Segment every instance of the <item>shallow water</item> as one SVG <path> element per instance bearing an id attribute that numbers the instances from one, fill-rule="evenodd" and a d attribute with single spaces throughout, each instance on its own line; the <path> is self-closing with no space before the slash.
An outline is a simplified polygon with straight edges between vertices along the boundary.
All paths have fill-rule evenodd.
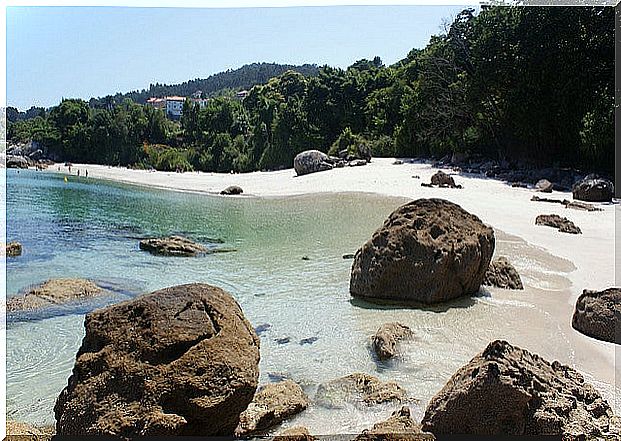
<path id="1" fill-rule="evenodd" d="M 591 341 L 571 330 L 570 284 L 566 275 L 574 266 L 520 240 L 497 231 L 497 255 L 507 255 L 524 278 L 526 291 L 482 290 L 479 297 L 461 300 L 446 307 L 425 310 L 377 306 L 351 300 L 348 291 L 350 262 L 341 255 L 354 252 L 404 199 L 362 194 L 328 194 L 273 199 L 231 198 L 152 190 L 72 177 L 65 184 L 61 175 L 9 170 L 7 192 L 8 240 L 19 240 L 24 245 L 24 255 L 7 262 L 7 293 L 9 297 L 35 283 L 54 277 L 89 277 L 114 288 L 114 296 L 37 314 L 7 317 L 7 413 L 10 418 L 39 424 L 52 423 L 54 399 L 66 384 L 83 334 L 83 315 L 95 307 L 163 287 L 187 282 L 207 282 L 224 288 L 237 298 L 250 322 L 261 329 L 261 383 L 265 383 L 286 375 L 303 385 L 311 397 L 320 382 L 354 372 L 368 372 L 385 380 L 394 379 L 407 389 L 415 415 L 420 417 L 427 401 L 439 390 L 453 373 L 493 339 L 501 338 L 545 356 L 577 367 L 596 383 L 612 405 L 614 373 Z M 336 410 L 313 406 L 283 426 L 304 424 L 314 433 L 356 433 L 388 414 L 395 406 L 360 407 L 350 406 Z M 195 258 L 169 258 L 153 256 L 138 249 L 138 240 L 143 236 L 181 233 L 211 246 L 237 250 Z M 417 338 L 404 346 L 405 356 L 392 363 L 376 363 L 369 351 L 369 337 L 384 322 L 397 320 L 413 328 Z"/>

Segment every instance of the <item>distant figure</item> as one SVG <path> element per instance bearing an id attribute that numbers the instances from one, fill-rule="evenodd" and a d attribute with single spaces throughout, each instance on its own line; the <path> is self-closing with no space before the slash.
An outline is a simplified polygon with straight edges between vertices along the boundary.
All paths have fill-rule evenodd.
<path id="1" fill-rule="evenodd" d="M 59 165 L 58 170 L 59 172 L 61 170 Z"/>
<path id="2" fill-rule="evenodd" d="M 71 172 L 71 166 L 68 166 L 68 170 L 70 174 Z"/>
<path id="3" fill-rule="evenodd" d="M 77 173 L 78 178 L 80 175 L 80 171 L 78 168 Z"/>
<path id="4" fill-rule="evenodd" d="M 88 178 L 88 170 L 86 170 L 85 173 L 86 178 Z"/>

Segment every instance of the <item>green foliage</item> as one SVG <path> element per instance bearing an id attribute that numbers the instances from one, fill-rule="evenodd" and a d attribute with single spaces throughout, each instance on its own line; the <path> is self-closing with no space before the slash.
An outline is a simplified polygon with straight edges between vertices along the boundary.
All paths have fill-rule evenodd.
<path id="1" fill-rule="evenodd" d="M 332 156 L 341 156 L 344 151 L 344 156 L 351 155 L 361 158 L 371 158 L 371 143 L 361 135 L 357 135 L 352 133 L 351 129 L 348 126 L 339 136 L 330 148 L 328 154 Z"/>

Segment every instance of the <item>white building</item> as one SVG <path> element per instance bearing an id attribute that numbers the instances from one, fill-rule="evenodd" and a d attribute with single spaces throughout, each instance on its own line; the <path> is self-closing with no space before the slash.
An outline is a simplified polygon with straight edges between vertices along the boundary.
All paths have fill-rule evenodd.
<path id="1" fill-rule="evenodd" d="M 165 98 L 166 102 L 166 114 L 172 119 L 177 119 L 181 117 L 184 103 L 186 99 L 185 97 L 177 96 L 168 96 Z"/>

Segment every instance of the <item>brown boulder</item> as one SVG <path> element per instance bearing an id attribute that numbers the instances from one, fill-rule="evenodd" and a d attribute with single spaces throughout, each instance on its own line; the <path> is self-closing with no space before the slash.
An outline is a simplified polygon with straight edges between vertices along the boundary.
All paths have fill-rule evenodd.
<path id="1" fill-rule="evenodd" d="M 430 304 L 437 303 L 476 293 L 480 287 L 494 251 L 495 241 L 493 230 L 458 205 L 442 199 L 420 199 L 399 207 L 356 253 L 352 268 L 350 282 L 350 292 L 352 296 L 367 299 L 386 299 Z"/>
<path id="2" fill-rule="evenodd" d="M 164 289 L 95 311 L 87 315 L 85 321 L 86 334 L 76 357 L 75 365 L 67 386 L 61 393 L 55 405 L 56 427 L 58 435 L 109 435 L 127 437 L 142 435 L 232 436 L 239 422 L 239 417 L 253 398 L 258 382 L 259 339 L 236 301 L 222 289 L 205 284 L 188 284 Z"/>
<path id="3" fill-rule="evenodd" d="M 12 241 L 14 242 L 7 243 L 4 248 L 4 254 L 8 257 L 16 257 L 21 255 L 22 253 L 22 244 L 16 241 Z"/>
<path id="4" fill-rule="evenodd" d="M 562 435 L 564 439 L 593 439 L 619 435 L 619 423 L 608 404 L 593 387 L 585 382 L 581 374 L 569 367 L 556 362 L 550 363 L 536 355 L 502 341 L 493 341 L 486 349 L 458 371 L 429 403 L 422 421 L 423 430 L 432 432 L 436 435 L 448 434 L 497 435 Z"/>
<path id="5" fill-rule="evenodd" d="M 493 286 L 504 289 L 523 290 L 523 285 L 519 274 L 517 271 L 509 261 L 505 257 L 501 257 L 491 262 L 486 272 L 482 284 L 488 286 Z"/>
<path id="6" fill-rule="evenodd" d="M 51 440 L 55 433 L 53 427 L 36 427 L 25 423 L 8 420 L 6 422 L 6 440 L 25 441 L 46 441 Z"/>
<path id="7" fill-rule="evenodd" d="M 241 187 L 233 185 L 226 188 L 219 193 L 222 195 L 238 195 L 243 193 L 243 189 Z"/>
<path id="8" fill-rule="evenodd" d="M 614 196 L 614 184 L 609 180 L 593 175 L 589 175 L 573 185 L 572 190 L 573 199 L 591 202 L 610 202 Z"/>
<path id="9" fill-rule="evenodd" d="M 555 214 L 549 215 L 540 215 L 536 217 L 535 224 L 538 225 L 550 226 L 551 227 L 556 228 L 561 232 L 573 234 L 580 234 L 582 233 L 579 227 L 576 226 L 573 222 L 568 219 Z"/>
<path id="10" fill-rule="evenodd" d="M 413 334 L 410 328 L 397 322 L 383 324 L 372 338 L 372 347 L 379 360 L 385 360 L 393 357 L 397 355 L 398 350 L 397 346 L 400 341 L 407 338 L 411 338 Z"/>
<path id="11" fill-rule="evenodd" d="M 92 297 L 105 294 L 107 292 L 88 279 L 50 279 L 33 288 L 25 294 L 9 298 L 6 303 L 8 312 L 31 310 L 48 307 L 61 304 L 80 299 Z"/>
<path id="12" fill-rule="evenodd" d="M 296 426 L 285 430 L 277 435 L 271 440 L 276 441 L 312 441 L 317 439 L 311 435 L 306 427 L 300 426 Z"/>
<path id="13" fill-rule="evenodd" d="M 180 256 L 185 257 L 194 256 L 208 252 L 207 248 L 186 238 L 179 236 L 169 236 L 171 237 L 155 238 L 150 238 L 141 240 L 139 245 L 140 249 L 157 255 L 174 256 Z"/>
<path id="14" fill-rule="evenodd" d="M 572 320 L 572 324 L 573 328 L 588 336 L 601 340 L 613 343 L 621 344 L 621 288 L 610 288 L 603 291 L 596 291 L 584 290 L 577 300 Z"/>
<path id="15" fill-rule="evenodd" d="M 429 433 L 423 433 L 420 425 L 410 417 L 410 410 L 406 405 L 399 410 L 395 411 L 387 420 L 377 423 L 370 429 L 364 431 L 359 436 L 355 438 L 355 441 L 378 441 L 382 440 L 399 441 L 404 441 L 435 440 L 435 436 Z"/>
<path id="16" fill-rule="evenodd" d="M 286 419 L 306 409 L 309 403 L 309 399 L 298 384 L 290 380 L 286 380 L 276 383 L 268 384 L 259 389 L 254 398 L 245 411 L 241 414 L 239 426 L 236 430 L 236 435 L 246 437 L 266 430 L 273 426 L 279 424 Z"/>
<path id="17" fill-rule="evenodd" d="M 454 181 L 453 177 L 440 170 L 434 174 L 431 178 L 431 185 L 433 185 L 441 187 L 458 188 Z"/>
<path id="18" fill-rule="evenodd" d="M 342 408 L 348 402 L 355 404 L 363 403 L 367 405 L 378 404 L 391 401 L 403 401 L 406 397 L 406 391 L 394 381 L 383 382 L 376 377 L 363 373 L 354 373 L 343 377 L 339 378 L 320 384 L 317 390 L 315 398 L 315 402 L 320 405 L 329 408 Z"/>

